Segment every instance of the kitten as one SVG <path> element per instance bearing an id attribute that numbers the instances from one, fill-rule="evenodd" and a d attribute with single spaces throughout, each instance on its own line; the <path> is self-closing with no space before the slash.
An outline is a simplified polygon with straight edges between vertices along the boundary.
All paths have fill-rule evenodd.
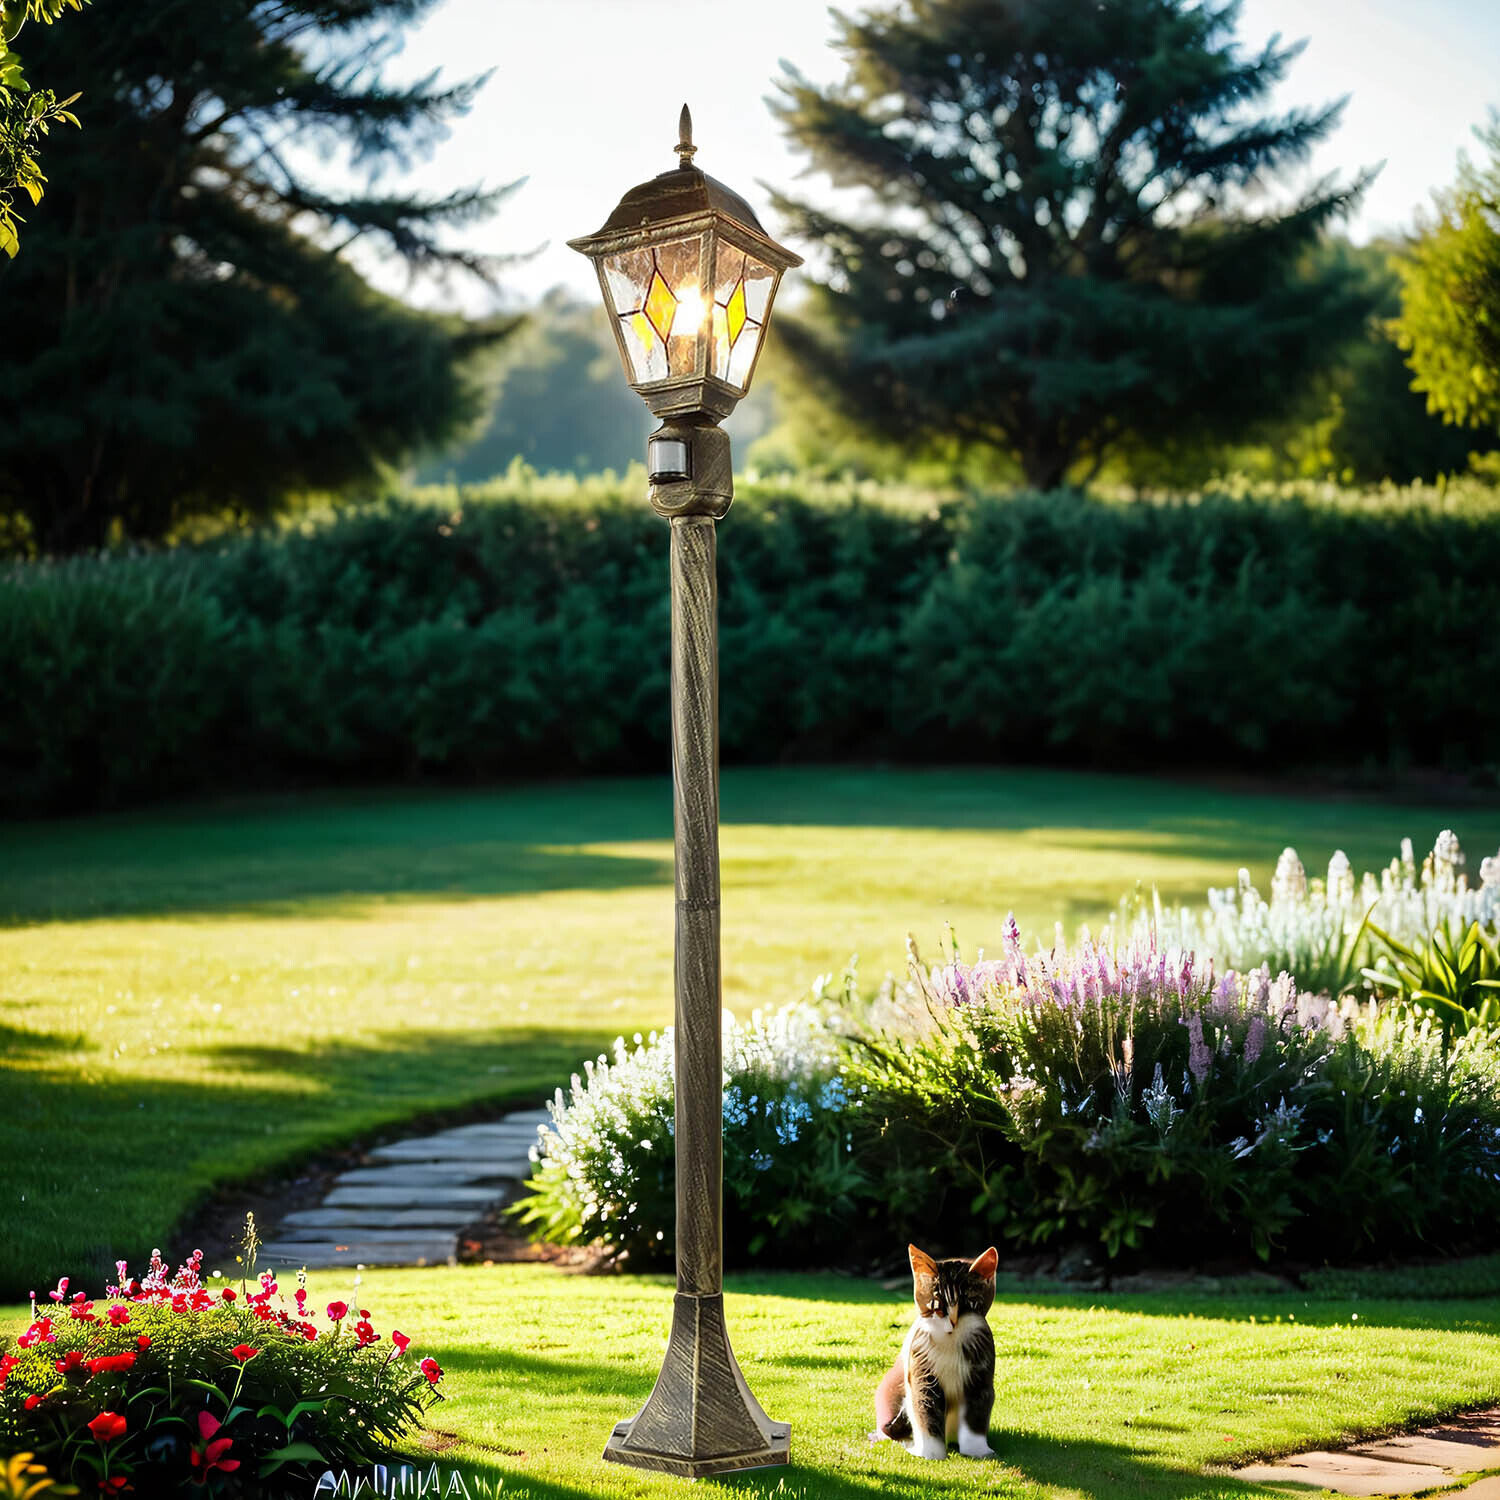
<path id="1" fill-rule="evenodd" d="M 956 1435 L 960 1455 L 981 1459 L 995 1456 L 987 1441 L 989 1420 L 994 1400 L 994 1343 L 985 1316 L 994 1300 L 997 1252 L 993 1246 L 972 1262 L 962 1258 L 937 1261 L 913 1245 L 908 1247 L 914 1282 L 915 1318 L 896 1361 L 875 1392 L 876 1441 L 887 1437 L 904 1443 L 912 1454 L 933 1460 L 947 1457 L 947 1442 Z"/>

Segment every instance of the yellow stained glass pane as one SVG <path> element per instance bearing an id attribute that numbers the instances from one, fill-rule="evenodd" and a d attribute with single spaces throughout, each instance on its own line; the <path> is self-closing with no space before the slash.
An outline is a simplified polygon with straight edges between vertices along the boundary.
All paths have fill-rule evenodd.
<path id="1" fill-rule="evenodd" d="M 663 379 L 669 373 L 666 347 L 644 314 L 636 312 L 621 318 L 620 325 L 626 350 L 629 376 L 632 381 L 641 382 Z"/>
<path id="2" fill-rule="evenodd" d="M 653 276 L 644 304 L 645 315 L 663 341 L 669 336 L 675 316 L 676 299 L 659 273 Z"/>
<path id="3" fill-rule="evenodd" d="M 713 360 L 712 373 L 722 379 L 727 378 L 730 354 L 730 346 L 725 309 L 715 302 L 712 309 L 713 321 Z"/>
<path id="4" fill-rule="evenodd" d="M 741 281 L 736 284 L 725 308 L 726 326 L 729 341 L 732 346 L 737 340 L 746 320 L 746 307 L 744 283 Z"/>

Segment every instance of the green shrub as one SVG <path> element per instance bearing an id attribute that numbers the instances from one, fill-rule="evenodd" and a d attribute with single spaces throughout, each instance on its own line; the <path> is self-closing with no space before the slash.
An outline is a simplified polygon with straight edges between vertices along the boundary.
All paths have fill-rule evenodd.
<path id="1" fill-rule="evenodd" d="M 882 1129 L 866 1147 L 894 1160 L 910 1199 L 902 1202 L 910 1223 L 946 1226 L 955 1237 L 976 1217 L 1018 1248 L 1084 1244 L 1112 1257 L 1134 1250 L 1155 1261 L 1187 1261 L 1241 1251 L 1345 1262 L 1375 1253 L 1452 1252 L 1493 1235 L 1500 1216 L 1500 1044 L 1478 1031 L 1448 1049 L 1431 1020 L 1301 993 L 1287 974 L 1273 983 L 1266 969 L 1214 981 L 1212 968 L 1145 943 L 1025 956 L 1013 927 L 1002 959 L 923 971 L 883 1029 L 866 1039 L 849 1076 L 868 1086 L 867 1109 Z"/>
<path id="2" fill-rule="evenodd" d="M 1359 495 L 1311 489 L 1126 502 L 1064 494 L 872 503 L 868 489 L 746 484 L 721 529 L 722 746 L 726 761 L 848 757 L 1265 766 L 1403 764 L 1487 767 L 1500 731 L 1500 701 L 1468 688 L 1500 671 L 1500 639 L 1481 628 L 1500 596 L 1500 498 L 1480 485 Z M 667 530 L 642 502 L 601 480 L 567 490 L 518 475 L 504 485 L 343 514 L 276 533 L 217 539 L 163 553 L 12 566 L 0 579 L 0 765 L 7 811 L 64 810 L 246 783 L 659 768 L 667 757 Z"/>

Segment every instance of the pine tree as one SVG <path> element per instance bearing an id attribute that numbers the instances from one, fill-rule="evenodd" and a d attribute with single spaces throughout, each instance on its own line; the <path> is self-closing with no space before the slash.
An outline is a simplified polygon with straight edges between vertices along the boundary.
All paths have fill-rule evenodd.
<path id="1" fill-rule="evenodd" d="M 23 516 L 34 549 L 63 552 L 101 545 L 112 533 L 157 538 L 195 512 L 267 512 L 295 492 L 340 490 L 372 480 L 416 448 L 438 443 L 475 415 L 481 395 L 464 376 L 467 356 L 503 330 L 420 312 L 370 288 L 343 253 L 355 240 L 396 254 L 414 268 L 494 274 L 497 261 L 444 248 L 443 228 L 488 214 L 501 194 L 471 188 L 440 197 L 379 189 L 376 173 L 427 152 L 480 84 L 388 86 L 380 68 L 402 29 L 434 0 L 194 0 L 191 6 L 96 0 L 85 23 L 28 34 L 27 65 L 80 91 L 81 131 L 53 137 L 48 160 L 53 186 L 28 225 L 25 253 L 0 272 L 6 393 L 0 399 L 0 513 Z M 340 149 L 358 176 L 355 191 L 332 194 L 308 177 L 309 147 Z"/>
<path id="2" fill-rule="evenodd" d="M 1258 201 L 1262 190 L 1334 130 L 1342 105 L 1269 116 L 1262 107 L 1300 49 L 1276 41 L 1248 55 L 1234 41 L 1238 4 L 1202 0 L 908 0 L 860 18 L 838 18 L 848 77 L 824 89 L 788 68 L 774 105 L 791 137 L 839 188 L 865 189 L 875 207 L 846 217 L 782 195 L 777 206 L 796 232 L 822 245 L 828 271 L 810 315 L 783 330 L 811 386 L 868 427 L 913 439 L 960 439 L 1013 455 L 1031 485 L 1047 489 L 1088 475 L 1122 442 L 1139 446 L 1184 431 L 1228 439 L 1280 408 L 1370 311 L 1357 282 L 1333 270 L 1315 275 L 1305 263 L 1325 227 L 1356 202 L 1368 178 L 1344 185 L 1322 180 L 1285 210 Z"/>

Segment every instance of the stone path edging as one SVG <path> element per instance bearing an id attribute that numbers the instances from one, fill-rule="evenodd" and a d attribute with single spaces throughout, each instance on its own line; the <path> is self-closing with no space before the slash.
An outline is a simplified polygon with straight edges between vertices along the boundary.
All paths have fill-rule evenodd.
<path id="1" fill-rule="evenodd" d="M 1362 1497 L 1411 1495 L 1420 1491 L 1454 1490 L 1462 1475 L 1500 1469 L 1500 1407 L 1463 1416 L 1411 1433 L 1357 1443 L 1341 1451 L 1313 1451 L 1232 1470 L 1233 1478 L 1263 1485 L 1292 1485 Z M 1500 1473 L 1481 1479 L 1462 1491 L 1467 1500 L 1500 1500 Z"/>
<path id="2" fill-rule="evenodd" d="M 546 1109 L 514 1112 L 499 1119 L 399 1141 L 370 1151 L 369 1159 L 377 1165 L 356 1167 L 341 1173 L 318 1207 L 287 1213 L 259 1252 L 262 1262 L 273 1267 L 321 1269 L 350 1267 L 448 1265 L 456 1261 L 458 1231 L 516 1196 L 532 1167 L 527 1151 L 536 1140 L 538 1127 L 551 1121 Z"/>

